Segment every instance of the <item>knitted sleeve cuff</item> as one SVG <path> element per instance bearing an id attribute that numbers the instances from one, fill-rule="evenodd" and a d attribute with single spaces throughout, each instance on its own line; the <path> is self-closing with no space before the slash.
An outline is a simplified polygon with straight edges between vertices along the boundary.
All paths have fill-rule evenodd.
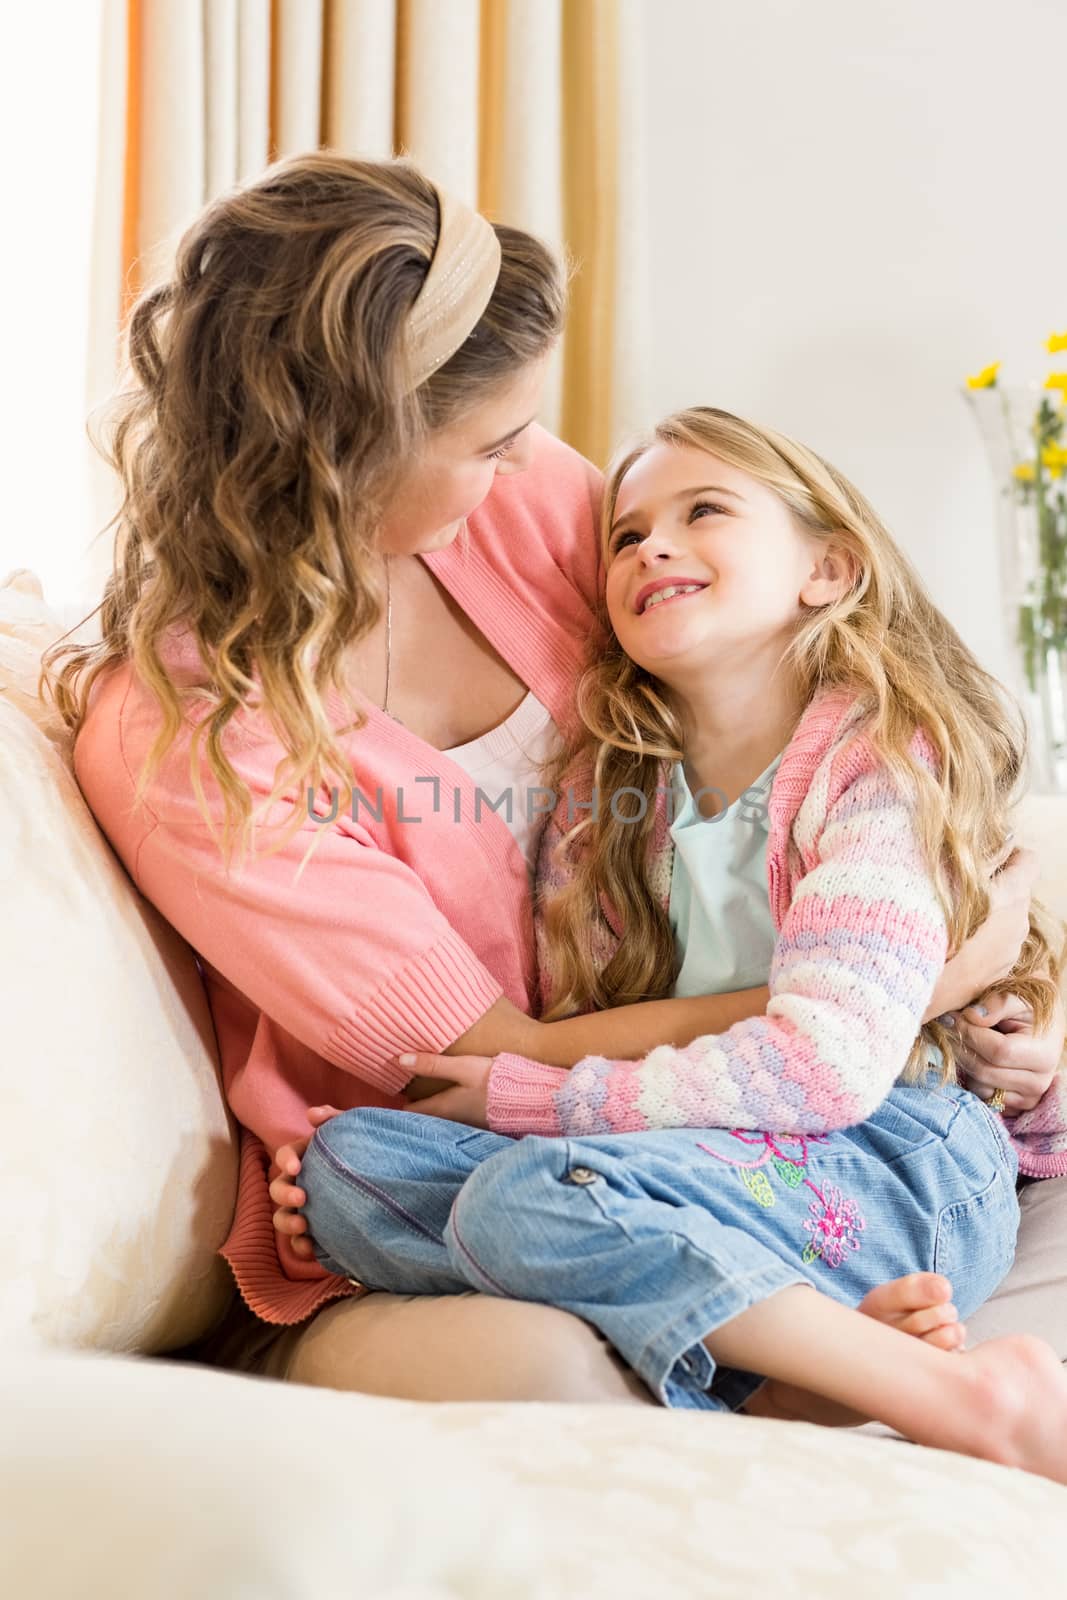
<path id="1" fill-rule="evenodd" d="M 495 1056 L 489 1077 L 487 1103 L 488 1126 L 491 1130 L 513 1136 L 528 1134 L 558 1136 L 563 1130 L 554 1106 L 554 1096 L 566 1082 L 569 1075 L 567 1069 L 551 1067 L 514 1054 L 504 1053 Z"/>

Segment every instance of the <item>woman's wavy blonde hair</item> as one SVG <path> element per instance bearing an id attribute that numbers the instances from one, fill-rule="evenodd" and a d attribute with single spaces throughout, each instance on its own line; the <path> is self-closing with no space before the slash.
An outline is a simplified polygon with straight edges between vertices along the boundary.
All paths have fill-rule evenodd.
<path id="1" fill-rule="evenodd" d="M 914 794 L 920 834 L 946 915 L 953 952 L 978 928 L 989 910 L 987 865 L 1007 843 L 1009 813 L 1025 764 L 1025 725 L 998 682 L 986 673 L 927 596 L 915 572 L 865 498 L 833 467 L 798 442 L 720 410 L 696 407 L 670 416 L 612 466 L 606 487 L 601 534 L 604 559 L 621 483 L 635 462 L 655 444 L 700 449 L 747 474 L 779 496 L 804 534 L 826 541 L 847 558 L 853 581 L 841 600 L 803 614 L 782 663 L 794 673 L 805 705 L 818 691 L 844 686 L 870 702 L 863 730 L 898 781 Z M 669 780 L 664 765 L 683 759 L 681 724 L 659 682 L 625 654 L 602 607 L 600 639 L 595 639 L 576 696 L 581 725 L 544 779 L 555 789 L 592 783 L 599 795 L 615 795 L 618 814 L 641 819 L 618 823 L 607 805 L 575 824 L 557 845 L 577 868 L 569 885 L 543 907 L 553 1001 L 544 1020 L 669 995 L 678 972 L 674 940 L 666 911 L 649 884 L 650 843 L 656 823 L 656 790 Z M 1037 1028 L 1051 1021 L 1062 957 L 1062 929 L 1038 907 L 1009 987 L 1032 1006 Z M 599 971 L 589 929 L 602 920 L 605 899 L 626 931 L 610 961 Z M 918 728 L 926 730 L 940 766 L 936 777 L 909 749 Z M 951 1033 L 933 1022 L 922 1033 L 943 1050 L 947 1076 L 955 1062 Z M 906 1069 L 911 1078 L 921 1070 L 919 1041 Z M 623 806 L 621 789 L 639 792 Z"/>
<path id="2" fill-rule="evenodd" d="M 428 434 L 456 420 L 547 352 L 562 329 L 566 281 L 549 249 L 524 232 L 497 225 L 503 261 L 490 303 L 463 346 L 414 393 L 406 393 L 403 334 L 435 249 L 439 222 L 435 187 L 408 161 L 369 162 L 321 152 L 289 159 L 209 206 L 181 239 L 173 276 L 138 299 L 127 326 L 132 384 L 112 402 L 109 459 L 120 474 L 125 496 L 117 516 L 114 567 L 102 601 L 99 643 L 60 642 L 44 656 L 41 683 L 73 738 L 84 720 L 92 684 L 107 668 L 128 659 L 159 700 L 163 720 L 138 781 L 141 798 L 197 701 L 202 709 L 190 742 L 190 777 L 209 828 L 212 824 L 202 785 L 201 746 L 225 804 L 223 852 L 254 842 L 253 796 L 223 748 L 233 717 L 259 700 L 285 751 L 263 812 L 289 788 L 316 790 L 339 776 L 341 808 L 351 803 L 353 775 L 338 737 L 363 723 L 357 714 L 344 730 L 332 727 L 323 703 L 330 688 L 345 696 L 339 672 L 346 652 L 375 626 L 383 608 L 374 558 L 383 509 Z M 193 689 L 176 686 L 159 652 L 164 634 L 177 622 L 188 628 L 204 663 L 207 681 Z M 274 850 L 304 821 L 298 805 Z"/>

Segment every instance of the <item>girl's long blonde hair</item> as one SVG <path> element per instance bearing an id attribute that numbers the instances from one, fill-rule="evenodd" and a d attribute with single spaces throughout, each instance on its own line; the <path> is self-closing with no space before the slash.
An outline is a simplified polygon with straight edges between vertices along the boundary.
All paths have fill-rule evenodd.
<path id="1" fill-rule="evenodd" d="M 600 533 L 604 560 L 621 482 L 635 462 L 654 444 L 697 448 L 746 473 L 779 496 L 805 534 L 825 541 L 848 559 L 853 581 L 841 600 L 803 615 L 783 661 L 807 703 L 820 691 L 844 686 L 870 705 L 862 730 L 895 778 L 914 796 L 919 833 L 946 915 L 952 952 L 982 923 L 989 909 L 987 866 L 1007 842 L 1009 813 L 1025 765 L 1025 725 L 998 682 L 985 672 L 925 592 L 919 578 L 867 501 L 837 470 L 794 440 L 714 408 L 692 408 L 669 417 L 642 443 L 624 453 L 609 472 Z M 569 829 L 558 845 L 577 870 L 569 884 L 543 908 L 552 1003 L 544 1019 L 670 995 L 677 973 L 675 943 L 661 897 L 649 883 L 650 844 L 656 824 L 656 790 L 667 783 L 666 764 L 683 759 L 680 722 L 659 682 L 625 654 L 604 610 L 577 693 L 581 726 L 544 780 L 554 788 L 591 786 L 600 797 L 634 789 L 638 794 L 613 809 L 634 819 L 621 825 L 604 805 Z M 1038 907 L 1009 987 L 1032 1006 L 1037 1028 L 1051 1021 L 1062 954 L 1062 930 Z M 600 971 L 589 929 L 604 920 L 605 901 L 626 933 Z M 924 729 L 937 755 L 936 777 L 909 750 L 917 729 Z M 932 1022 L 922 1032 L 943 1050 L 946 1075 L 955 1067 L 951 1033 Z M 921 1070 L 918 1042 L 907 1075 Z"/>
<path id="2" fill-rule="evenodd" d="M 407 393 L 404 326 L 434 253 L 439 225 L 436 189 L 409 161 L 369 162 L 321 151 L 284 161 L 208 207 L 180 242 L 173 276 L 137 301 L 127 326 L 132 385 L 113 402 L 110 458 L 123 484 L 113 569 L 102 601 L 99 643 L 58 642 L 44 657 L 40 692 L 51 696 L 70 735 L 77 736 L 95 679 L 127 658 L 159 701 L 163 720 L 137 785 L 140 798 L 198 702 L 200 712 L 190 742 L 190 777 L 208 826 L 200 747 L 224 801 L 223 853 L 254 840 L 251 792 L 227 755 L 224 735 L 239 711 L 261 704 L 285 752 L 264 810 L 288 789 L 315 789 L 338 776 L 342 809 L 351 801 L 353 776 L 338 737 L 362 721 L 337 731 L 324 709 L 328 689 L 344 693 L 340 670 L 345 655 L 382 615 L 375 553 L 383 509 L 428 433 L 455 420 L 546 353 L 561 331 L 566 287 L 560 265 L 546 247 L 520 230 L 497 226 L 503 261 L 490 303 L 465 343 L 425 384 Z M 204 663 L 205 681 L 191 690 L 174 683 L 159 648 L 173 624 L 187 627 Z M 304 822 L 298 805 L 274 849 Z"/>

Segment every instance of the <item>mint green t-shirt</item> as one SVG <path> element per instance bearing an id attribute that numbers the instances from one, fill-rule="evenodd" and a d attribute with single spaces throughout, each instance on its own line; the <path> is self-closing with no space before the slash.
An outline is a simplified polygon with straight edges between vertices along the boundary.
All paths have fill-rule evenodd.
<path id="1" fill-rule="evenodd" d="M 782 755 L 723 813 L 710 820 L 699 814 L 679 762 L 672 771 L 672 836 L 674 848 L 669 914 L 681 965 L 673 993 L 679 997 L 724 993 L 764 985 L 768 980 L 776 937 L 767 889 L 768 797 Z"/>

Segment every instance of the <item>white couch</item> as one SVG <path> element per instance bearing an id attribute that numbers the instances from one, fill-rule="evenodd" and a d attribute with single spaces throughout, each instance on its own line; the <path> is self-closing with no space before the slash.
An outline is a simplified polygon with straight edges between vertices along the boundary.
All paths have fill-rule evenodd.
<path id="1" fill-rule="evenodd" d="M 702 1595 L 968 1596 L 1067 1592 L 1067 1491 L 1032 1477 L 883 1439 L 789 1425 L 624 1407 L 415 1404 L 273 1382 L 158 1358 L 207 1332 L 227 1304 L 229 1279 L 215 1252 L 229 1225 L 235 1186 L 235 1134 L 219 1094 L 212 1027 L 192 953 L 138 895 L 97 830 L 72 779 L 63 739 L 34 696 L 38 653 L 61 630 L 29 573 L 0 584 L 0 954 L 3 964 L 2 1084 L 4 1269 L 0 1283 L 0 1336 L 6 1344 L 0 1389 L 0 1564 L 18 1596 L 377 1597 L 392 1600 L 589 1595 L 665 1600 Z M 971 1331 L 978 1336 L 1025 1324 L 1055 1341 L 1067 1359 L 1067 1181 L 1028 1189 L 1019 1269 Z M 1048 862 L 1046 896 L 1067 911 L 1067 803 L 1033 801 L 1028 819 Z"/>

